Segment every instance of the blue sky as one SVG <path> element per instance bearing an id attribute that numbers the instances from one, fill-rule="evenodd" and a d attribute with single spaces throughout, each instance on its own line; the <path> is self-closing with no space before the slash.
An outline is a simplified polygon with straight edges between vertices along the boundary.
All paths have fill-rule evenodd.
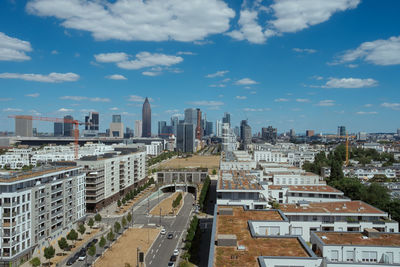
<path id="1" fill-rule="evenodd" d="M 168 120 L 174 114 L 182 114 L 185 107 L 200 107 L 214 123 L 226 111 L 231 113 L 234 126 L 247 117 L 254 132 L 260 131 L 261 127 L 272 125 L 282 132 L 293 128 L 300 133 L 310 128 L 317 132 L 335 132 L 338 125 L 344 125 L 352 132 L 393 132 L 400 127 L 400 80 L 400 1 L 347 0 L 325 1 L 318 0 L 246 1 L 198 0 L 153 0 L 144 2 L 137 0 L 90 1 L 86 0 L 2 0 L 0 4 L 0 130 L 13 130 L 13 122 L 7 115 L 24 114 L 58 117 L 70 114 L 81 120 L 91 109 L 100 112 L 100 129 L 105 130 L 111 121 L 112 114 L 122 114 L 124 125 L 133 128 L 134 121 L 141 118 L 141 107 L 145 96 L 151 97 L 153 129 L 155 133 L 157 121 Z M 34 122 L 39 131 L 52 130 L 52 125 L 46 122 Z"/>

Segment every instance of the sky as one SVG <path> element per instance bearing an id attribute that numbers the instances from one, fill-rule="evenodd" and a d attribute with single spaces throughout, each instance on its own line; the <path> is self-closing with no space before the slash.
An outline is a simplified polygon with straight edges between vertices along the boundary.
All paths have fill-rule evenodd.
<path id="1" fill-rule="evenodd" d="M 400 0 L 334 0 L 257 0 L 253 1 L 189 0 L 2 0 L 0 6 L 0 130 L 14 131 L 14 121 L 7 116 L 20 114 L 62 118 L 68 114 L 81 121 L 91 111 L 100 111 L 100 131 L 108 128 L 113 114 L 121 114 L 125 127 L 134 128 L 134 121 L 141 119 L 141 108 L 145 97 L 149 97 L 152 109 L 152 133 L 157 132 L 157 121 L 170 119 L 172 115 L 182 115 L 185 108 L 200 108 L 206 115 L 208 121 L 220 120 L 225 112 L 231 112 L 233 127 L 247 118 L 254 134 L 270 124 L 282 132 L 294 128 L 298 134 L 310 128 L 316 132 L 335 133 L 338 125 L 345 125 L 349 132 L 395 132 L 400 126 Z M 34 126 L 40 131 L 53 131 L 52 123 L 35 121 Z"/>

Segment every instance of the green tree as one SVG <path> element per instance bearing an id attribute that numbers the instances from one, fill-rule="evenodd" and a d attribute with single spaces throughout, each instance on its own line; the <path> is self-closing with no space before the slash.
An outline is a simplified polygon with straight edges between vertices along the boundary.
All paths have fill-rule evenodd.
<path id="1" fill-rule="evenodd" d="M 82 223 L 80 224 L 79 225 L 77 231 L 82 235 L 85 233 L 86 229 L 83 223 Z"/>
<path id="2" fill-rule="evenodd" d="M 67 238 L 67 239 L 73 241 L 75 245 L 75 242 L 78 238 L 78 233 L 73 229 L 68 233 Z"/>
<path id="3" fill-rule="evenodd" d="M 132 219 L 132 214 L 129 212 L 127 216 L 127 219 L 128 223 L 131 223 Z"/>
<path id="4" fill-rule="evenodd" d="M 114 225 L 114 231 L 117 233 L 119 233 L 119 231 L 121 228 L 121 226 L 119 222 L 115 222 Z"/>
<path id="5" fill-rule="evenodd" d="M 34 258 L 30 260 L 30 264 L 34 267 L 39 267 L 41 264 L 41 262 L 39 258 L 37 257 Z"/>
<path id="6" fill-rule="evenodd" d="M 217 173 L 216 169 L 213 169 L 212 174 L 214 175 L 218 174 Z"/>
<path id="7" fill-rule="evenodd" d="M 340 180 L 344 177 L 342 169 L 342 164 L 340 161 L 333 159 L 331 165 L 331 173 L 329 179 L 329 181 L 335 181 Z"/>
<path id="8" fill-rule="evenodd" d="M 106 240 L 103 235 L 100 240 L 98 245 L 99 245 L 100 248 L 103 248 L 106 244 Z"/>
<path id="9" fill-rule="evenodd" d="M 58 244 L 60 249 L 64 251 L 66 250 L 64 249 L 67 249 L 69 245 L 67 241 L 63 236 L 59 241 L 58 239 Z"/>
<path id="10" fill-rule="evenodd" d="M 54 257 L 55 253 L 55 248 L 52 246 L 48 246 L 50 247 L 46 247 L 44 250 L 44 257 L 49 261 L 48 263 L 50 266 L 50 259 Z"/>
<path id="11" fill-rule="evenodd" d="M 114 236 L 115 236 L 112 230 L 110 230 L 110 231 L 107 235 L 107 239 L 110 243 L 114 240 Z"/>
<path id="12" fill-rule="evenodd" d="M 122 200 L 122 205 L 125 205 L 126 201 L 125 196 Z"/>
<path id="13" fill-rule="evenodd" d="M 117 205 L 119 207 L 121 207 L 121 202 L 118 198 Z"/>
<path id="14" fill-rule="evenodd" d="M 93 218 L 90 218 L 88 222 L 88 225 L 91 229 L 93 227 L 94 223 L 94 222 Z"/>
<path id="15" fill-rule="evenodd" d="M 102 219 L 101 215 L 99 213 L 94 216 L 96 217 L 94 217 L 96 222 L 100 222 Z"/>
<path id="16" fill-rule="evenodd" d="M 89 254 L 92 258 L 96 253 L 96 246 L 93 244 L 88 250 L 88 256 Z"/>
<path id="17" fill-rule="evenodd" d="M 122 223 L 122 226 L 124 229 L 127 224 L 127 221 L 125 217 L 123 216 L 121 223 Z"/>

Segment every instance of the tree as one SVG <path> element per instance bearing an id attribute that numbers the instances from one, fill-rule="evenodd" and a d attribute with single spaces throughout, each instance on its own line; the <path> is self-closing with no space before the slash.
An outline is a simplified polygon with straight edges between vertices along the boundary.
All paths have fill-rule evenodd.
<path id="1" fill-rule="evenodd" d="M 78 233 L 73 229 L 68 233 L 67 238 L 67 239 L 73 241 L 75 245 L 75 242 L 78 238 Z"/>
<path id="2" fill-rule="evenodd" d="M 212 174 L 214 175 L 218 174 L 217 173 L 216 169 L 213 169 Z"/>
<path id="3" fill-rule="evenodd" d="M 94 223 L 94 222 L 93 218 L 90 218 L 88 222 L 88 225 L 91 229 L 93 227 Z"/>
<path id="4" fill-rule="evenodd" d="M 344 177 L 342 169 L 342 162 L 337 160 L 333 159 L 331 165 L 331 173 L 329 179 L 331 181 L 335 181 L 340 180 Z"/>
<path id="5" fill-rule="evenodd" d="M 39 267 L 41 264 L 41 262 L 39 258 L 37 257 L 33 258 L 31 261 L 30 259 L 30 264 L 34 267 Z"/>
<path id="6" fill-rule="evenodd" d="M 125 217 L 123 216 L 121 223 L 122 223 L 122 226 L 124 229 L 127 224 L 127 221 Z"/>
<path id="7" fill-rule="evenodd" d="M 48 246 L 50 247 L 46 247 L 44 250 L 44 256 L 48 261 L 49 259 L 49 266 L 50 264 L 50 259 L 54 257 L 55 253 L 55 248 L 52 246 Z"/>
<path id="8" fill-rule="evenodd" d="M 117 205 L 119 207 L 121 207 L 121 202 L 118 198 Z"/>
<path id="9" fill-rule="evenodd" d="M 125 205 L 126 203 L 126 201 L 125 196 L 122 200 L 122 205 Z"/>
<path id="10" fill-rule="evenodd" d="M 114 231 L 117 233 L 119 233 L 119 231 L 121 228 L 121 226 L 119 222 L 115 222 L 114 225 Z"/>
<path id="11" fill-rule="evenodd" d="M 94 216 L 96 217 L 94 217 L 96 222 L 100 222 L 102 219 L 101 215 L 99 213 Z"/>
<path id="12" fill-rule="evenodd" d="M 65 251 L 66 247 L 67 249 L 69 245 L 67 241 L 63 236 L 58 242 L 59 248 L 64 251 Z"/>
<path id="13" fill-rule="evenodd" d="M 96 253 L 96 247 L 94 244 L 89 248 L 88 253 L 92 258 Z"/>
<path id="14" fill-rule="evenodd" d="M 107 240 L 111 243 L 114 239 L 114 234 L 112 230 L 110 230 L 110 231 L 107 235 Z"/>
<path id="15" fill-rule="evenodd" d="M 103 248 L 104 247 L 106 243 L 106 240 L 103 235 L 100 240 L 98 245 L 99 245 L 100 248 Z"/>
<path id="16" fill-rule="evenodd" d="M 132 215 L 130 211 L 127 216 L 127 220 L 129 224 L 132 220 Z"/>
<path id="17" fill-rule="evenodd" d="M 79 224 L 78 229 L 77 229 L 80 234 L 83 235 L 85 233 L 86 229 L 83 223 L 81 224 Z"/>

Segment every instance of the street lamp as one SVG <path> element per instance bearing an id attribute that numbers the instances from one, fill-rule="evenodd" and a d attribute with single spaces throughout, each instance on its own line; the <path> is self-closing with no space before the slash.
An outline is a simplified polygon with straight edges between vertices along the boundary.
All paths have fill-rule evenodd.
<path id="1" fill-rule="evenodd" d="M 140 247 L 137 247 L 137 267 L 139 267 L 139 255 Z"/>

